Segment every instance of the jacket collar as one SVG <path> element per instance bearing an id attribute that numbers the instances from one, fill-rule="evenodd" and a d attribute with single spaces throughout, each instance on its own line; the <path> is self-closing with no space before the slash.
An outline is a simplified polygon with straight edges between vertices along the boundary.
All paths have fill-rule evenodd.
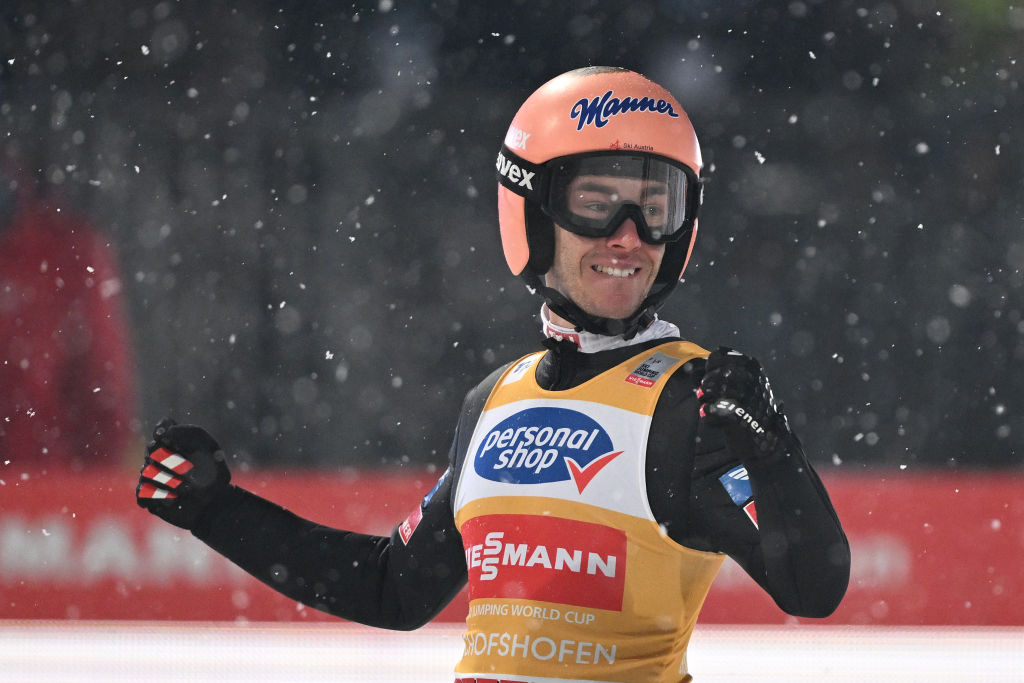
<path id="1" fill-rule="evenodd" d="M 546 305 L 542 305 L 540 315 L 543 332 L 546 337 L 561 341 L 570 341 L 576 345 L 581 352 L 591 353 L 643 343 L 657 339 L 671 337 L 678 338 L 680 334 L 678 327 L 655 316 L 655 320 L 646 328 L 627 341 L 621 335 L 615 336 L 600 335 L 587 331 L 564 327 L 553 323 L 550 318 L 550 313 Z"/>

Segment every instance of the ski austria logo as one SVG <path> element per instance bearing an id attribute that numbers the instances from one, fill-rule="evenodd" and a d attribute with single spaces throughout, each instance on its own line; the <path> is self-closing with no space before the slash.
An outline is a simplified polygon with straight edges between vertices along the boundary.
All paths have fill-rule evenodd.
<path id="1" fill-rule="evenodd" d="M 570 409 L 550 407 L 537 407 L 521 411 L 496 424 L 485 436 L 474 458 L 474 470 L 482 477 L 493 481 L 516 484 L 538 484 L 572 480 L 581 493 L 599 471 L 623 451 L 613 451 L 611 438 L 601 425 L 587 415 Z"/>

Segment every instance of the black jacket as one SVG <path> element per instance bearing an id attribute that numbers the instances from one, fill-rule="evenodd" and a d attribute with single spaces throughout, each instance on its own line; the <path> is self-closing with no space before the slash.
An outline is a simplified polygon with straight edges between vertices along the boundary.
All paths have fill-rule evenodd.
<path id="1" fill-rule="evenodd" d="M 771 457 L 755 457 L 722 431 L 699 420 L 696 393 L 704 368 L 704 359 L 696 359 L 671 375 L 653 415 L 646 462 L 648 498 L 653 514 L 674 541 L 694 549 L 728 554 L 792 616 L 825 617 L 836 609 L 847 588 L 850 562 L 849 545 L 825 490 L 797 442 Z M 450 452 L 448 470 L 422 505 L 422 519 L 407 545 L 395 533 L 386 538 L 320 526 L 236 486 L 209 507 L 193 531 L 197 537 L 272 588 L 304 604 L 353 621 L 384 628 L 410 630 L 427 623 L 451 601 L 468 580 L 462 540 L 453 520 L 452 494 L 473 431 L 484 404 L 506 366 L 494 372 L 466 395 Z M 539 385 L 551 391 L 573 387 L 667 339 L 594 353 L 581 353 L 569 342 L 546 341 L 549 350 L 536 369 Z M 718 478 L 738 465 L 746 466 L 756 502 L 757 527 L 728 493 Z"/>

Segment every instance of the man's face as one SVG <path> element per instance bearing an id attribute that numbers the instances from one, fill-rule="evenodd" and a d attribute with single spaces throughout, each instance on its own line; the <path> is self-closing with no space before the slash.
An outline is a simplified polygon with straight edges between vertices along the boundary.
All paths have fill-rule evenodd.
<path id="1" fill-rule="evenodd" d="M 664 245 L 652 245 L 641 240 L 633 219 L 626 219 L 610 236 L 597 238 L 580 236 L 556 225 L 554 262 L 546 277 L 546 283 L 573 301 L 590 315 L 607 318 L 625 318 L 635 312 L 652 287 L 665 250 Z M 665 184 L 626 177 L 583 175 L 574 179 L 569 186 L 568 206 L 572 212 L 582 217 L 597 219 L 613 213 L 621 202 L 629 201 L 638 204 L 649 223 L 656 226 L 659 214 L 664 216 Z"/>

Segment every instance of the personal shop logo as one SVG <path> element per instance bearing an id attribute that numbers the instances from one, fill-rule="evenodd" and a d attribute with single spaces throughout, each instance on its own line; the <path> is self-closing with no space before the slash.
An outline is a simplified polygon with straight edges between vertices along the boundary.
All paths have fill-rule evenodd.
<path id="1" fill-rule="evenodd" d="M 585 414 L 571 409 L 548 407 L 536 407 L 520 411 L 493 426 L 484 437 L 474 457 L 474 467 L 477 474 L 492 481 L 516 484 L 539 484 L 573 480 L 580 494 L 598 472 L 622 452 L 614 449 L 610 436 L 600 424 Z"/>

